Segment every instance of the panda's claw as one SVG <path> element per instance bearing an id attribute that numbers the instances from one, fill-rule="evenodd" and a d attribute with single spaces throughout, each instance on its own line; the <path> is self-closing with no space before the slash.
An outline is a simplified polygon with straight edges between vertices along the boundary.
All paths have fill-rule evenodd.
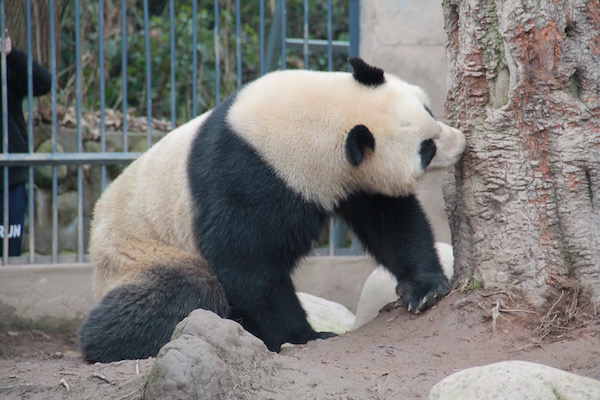
<path id="1" fill-rule="evenodd" d="M 436 285 L 426 284 L 422 282 L 417 282 L 410 280 L 406 280 L 399 282 L 396 288 L 397 294 L 402 297 L 402 301 L 408 311 L 414 314 L 418 314 L 426 310 L 432 306 L 450 291 L 450 286 L 447 280 L 445 278 L 444 281 L 440 282 Z"/>

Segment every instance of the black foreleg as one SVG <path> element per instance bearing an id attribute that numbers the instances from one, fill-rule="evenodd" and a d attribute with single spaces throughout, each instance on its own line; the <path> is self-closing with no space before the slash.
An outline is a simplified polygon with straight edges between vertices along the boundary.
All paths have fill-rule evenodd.
<path id="1" fill-rule="evenodd" d="M 378 262 L 390 270 L 398 280 L 397 291 L 408 310 L 417 313 L 430 307 L 449 292 L 451 286 L 444 274 L 436 251 L 432 229 L 416 197 L 412 196 L 394 198 L 385 196 L 360 193 L 352 196 L 340 205 L 339 212 L 350 225 L 368 251 Z"/>

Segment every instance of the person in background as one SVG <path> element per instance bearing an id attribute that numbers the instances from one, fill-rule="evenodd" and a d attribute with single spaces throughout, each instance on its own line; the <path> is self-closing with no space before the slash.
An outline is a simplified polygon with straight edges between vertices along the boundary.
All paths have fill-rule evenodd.
<path id="1" fill-rule="evenodd" d="M 7 29 L 5 34 L 7 101 L 8 153 L 28 153 L 28 135 L 23 110 L 23 101 L 28 94 L 27 55 L 22 51 L 13 46 Z M 27 196 L 26 183 L 28 179 L 27 167 L 11 167 L 8 172 L 9 184 L 8 202 L 9 206 L 9 229 L 7 233 L 9 238 L 9 256 L 20 256 L 22 249 L 22 236 L 24 232 L 23 228 L 27 207 Z M 32 61 L 32 72 L 33 96 L 39 96 L 47 93 L 51 90 L 52 80 L 49 71 L 35 61 Z M 4 170 L 0 167 L 0 239 L 4 238 L 5 233 L 3 228 L 4 218 L 3 212 L 4 192 Z M 0 138 L 3 134 L 3 116 L 0 107 Z M 1 240 L 0 240 L 0 256 L 4 253 Z M 0 139 L 0 153 L 3 149 L 3 140 Z M 3 49 L 0 42 L 0 54 Z M 0 95 L 0 106 L 2 106 L 2 99 Z"/>

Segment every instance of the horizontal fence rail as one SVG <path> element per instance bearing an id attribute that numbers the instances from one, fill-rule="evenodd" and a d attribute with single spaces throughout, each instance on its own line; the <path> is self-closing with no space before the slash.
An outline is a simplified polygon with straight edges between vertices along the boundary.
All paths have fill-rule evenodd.
<path id="1" fill-rule="evenodd" d="M 0 0 L 2 151 L 0 155 L 0 171 L 3 175 L 0 236 L 3 264 L 88 262 L 87 245 L 91 206 L 119 171 L 137 158 L 169 130 L 212 107 L 246 82 L 275 69 L 300 68 L 331 70 L 345 68 L 348 55 L 358 55 L 359 31 L 359 0 L 317 2 L 318 11 L 310 9 L 308 0 L 288 0 L 224 3 L 193 0 L 144 1 L 141 10 L 126 0 L 116 1 L 48 0 L 44 23 L 36 19 L 34 27 L 48 26 L 44 34 L 34 30 L 32 1 L 28 0 L 17 6 L 25 10 L 23 24 L 27 34 L 16 44 L 14 34 L 16 21 L 6 19 L 14 14 L 5 0 Z M 27 129 L 28 149 L 27 153 L 9 153 L 6 28 L 15 46 L 26 53 L 28 90 L 24 107 Z M 321 255 L 362 255 L 362 247 L 341 221 L 332 218 L 322 244 L 313 251 Z M 27 172 L 27 211 L 25 227 L 20 230 L 9 222 L 9 168 L 25 167 Z M 44 62 L 52 78 L 51 91 L 43 97 L 34 97 L 32 71 L 35 61 Z M 22 256 L 9 256 L 9 237 L 18 233 L 25 237 Z M 76 206 L 61 209 L 67 188 L 73 188 Z M 39 47 L 49 48 L 48 60 L 38 60 L 32 51 Z M 48 188 L 40 188 L 38 175 L 43 169 L 47 174 Z M 36 148 L 43 137 L 48 148 L 42 153 Z M 90 179 L 99 175 L 99 185 L 90 185 Z M 65 219 L 72 214 L 73 222 L 65 228 Z M 62 138 L 65 130 L 70 131 L 69 141 Z M 89 113 L 95 113 L 95 120 L 84 117 Z M 43 135 L 40 124 L 49 126 Z M 168 87 L 168 96 L 158 91 Z M 191 66 L 188 72 L 181 72 L 184 66 Z"/>

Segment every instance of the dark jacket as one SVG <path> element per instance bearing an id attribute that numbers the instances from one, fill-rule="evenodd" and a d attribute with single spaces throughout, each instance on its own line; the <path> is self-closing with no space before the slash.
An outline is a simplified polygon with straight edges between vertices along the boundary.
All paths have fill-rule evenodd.
<path id="1" fill-rule="evenodd" d="M 27 96 L 28 87 L 27 74 L 27 55 L 22 51 L 13 47 L 11 53 L 6 57 L 7 69 L 7 91 L 8 137 L 8 149 L 9 153 L 24 153 L 28 152 L 28 134 L 23 112 L 23 101 Z M 52 81 L 51 76 L 47 69 L 33 61 L 32 68 L 33 96 L 39 96 L 47 93 L 51 90 Z M 26 182 L 28 175 L 25 167 L 11 167 L 9 170 L 9 186 L 21 183 Z M 2 113 L 0 108 L 0 151 L 3 151 L 2 128 Z M 0 190 L 3 186 L 3 176 L 2 168 L 0 168 Z M 2 105 L 2 98 L 0 95 L 0 106 Z"/>

